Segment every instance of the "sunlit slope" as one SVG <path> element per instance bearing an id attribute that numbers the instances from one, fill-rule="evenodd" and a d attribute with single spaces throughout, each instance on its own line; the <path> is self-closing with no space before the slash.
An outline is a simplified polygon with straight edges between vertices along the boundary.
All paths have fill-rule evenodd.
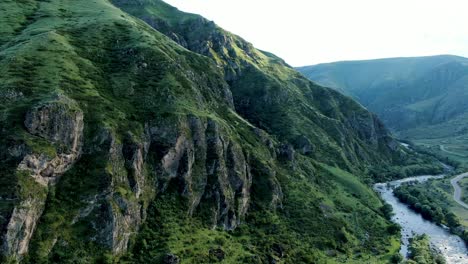
<path id="1" fill-rule="evenodd" d="M 0 198 L 1 254 L 4 262 L 43 263 L 109 262 L 156 263 L 176 257 L 183 263 L 224 260 L 231 263 L 279 260 L 289 263 L 334 261 L 361 262 L 364 258 L 382 262 L 398 251 L 397 234 L 389 231 L 390 222 L 383 215 L 380 202 L 368 185 L 377 179 L 402 175 L 384 173 L 399 170 L 402 164 L 412 166 L 431 161 L 400 148 L 377 118 L 351 99 L 332 90 L 315 85 L 273 55 L 257 50 L 246 42 L 198 16 L 185 14 L 159 1 L 115 1 L 123 11 L 108 1 L 61 0 L 35 1 L 0 1 L 0 9 L 8 15 L 0 17 Z M 166 28 L 157 27 L 150 19 L 162 22 Z"/>

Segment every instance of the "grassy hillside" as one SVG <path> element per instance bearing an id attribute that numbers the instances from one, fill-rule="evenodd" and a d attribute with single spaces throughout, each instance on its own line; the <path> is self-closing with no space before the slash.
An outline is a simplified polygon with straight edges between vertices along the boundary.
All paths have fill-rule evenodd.
<path id="1" fill-rule="evenodd" d="M 460 57 L 446 55 L 446 56 L 383 59 L 377 60 L 340 62 L 303 67 L 298 69 L 310 79 L 319 84 L 337 89 L 355 98 L 370 110 L 376 113 L 389 128 L 393 129 L 400 138 L 410 140 L 420 145 L 425 145 L 440 154 L 454 159 L 464 163 L 468 161 L 462 150 L 456 151 L 444 151 L 444 147 L 458 149 L 466 145 L 468 106 L 465 102 L 468 98 L 468 59 Z"/>
<path id="2" fill-rule="evenodd" d="M 384 262 L 398 251 L 398 235 L 388 231 L 391 222 L 384 217 L 381 202 L 369 186 L 379 175 L 371 173 L 378 171 L 390 178 L 402 175 L 388 173 L 419 164 L 432 166 L 433 160 L 401 148 L 378 119 L 351 99 L 332 90 L 315 85 L 274 55 L 257 50 L 250 44 L 197 15 L 187 14 L 156 0 L 123 1 L 5 0 L 0 3 L 0 9 L 7 15 L 0 17 L 0 193 L 1 261 L 7 263 L 176 263 L 196 263 L 222 261 L 226 263 L 263 263 L 275 261 L 282 263 L 341 263 Z"/>

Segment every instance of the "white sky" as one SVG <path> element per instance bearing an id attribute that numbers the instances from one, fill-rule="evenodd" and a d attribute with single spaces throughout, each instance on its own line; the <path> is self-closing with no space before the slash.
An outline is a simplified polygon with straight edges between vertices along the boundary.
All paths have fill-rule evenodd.
<path id="1" fill-rule="evenodd" d="M 164 0 L 184 11 L 203 15 L 225 29 L 242 37 L 260 49 L 269 51 L 281 57 L 294 67 L 332 61 L 366 59 L 389 57 L 434 55 L 439 54 L 452 54 L 468 57 L 468 0 L 286 0 Z"/>

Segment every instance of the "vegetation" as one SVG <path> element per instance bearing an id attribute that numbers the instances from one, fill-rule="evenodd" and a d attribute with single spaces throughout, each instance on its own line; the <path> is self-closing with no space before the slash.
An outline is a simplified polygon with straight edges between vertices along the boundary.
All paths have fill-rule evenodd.
<path id="1" fill-rule="evenodd" d="M 386 125 L 394 131 L 399 138 L 409 140 L 426 149 L 445 157 L 455 160 L 467 168 L 468 160 L 467 142 L 468 130 L 468 109 L 466 103 L 467 97 L 468 59 L 461 57 L 445 55 L 441 56 L 406 58 L 396 58 L 365 61 L 355 61 L 331 63 L 304 67 L 297 69 L 311 79 L 322 85 L 340 90 L 356 99 L 378 115 Z"/>
<path id="2" fill-rule="evenodd" d="M 150 215 L 137 238 L 132 252 L 120 260 L 138 263 L 157 262 L 164 258 L 169 251 L 180 257 L 182 263 L 206 263 L 207 259 L 214 263 L 222 261 L 226 263 L 260 263 L 273 260 L 281 260 L 287 263 L 361 263 L 365 261 L 380 263 L 386 263 L 399 249 L 399 232 L 392 231 L 383 215 L 382 207 L 377 197 L 368 188 L 347 172 L 318 163 L 313 175 L 306 176 L 301 170 L 286 178 L 282 179 L 285 183 L 285 198 L 281 208 L 277 213 L 252 211 L 247 218 L 245 223 L 235 230 L 227 232 L 217 228 L 213 229 L 200 219 L 204 216 L 198 215 L 193 218 L 183 217 L 185 209 L 183 203 L 175 194 L 168 194 L 155 201 L 150 208 Z M 213 254 L 214 250 L 224 252 L 222 260 Z M 326 217 L 327 224 L 323 224 L 321 217 Z M 380 212 L 376 215 L 372 212 Z M 392 242 L 388 246 L 387 241 Z"/>
<path id="3" fill-rule="evenodd" d="M 418 264 L 445 264 L 446 262 L 443 256 L 435 251 L 436 250 L 431 247 L 428 235 L 420 235 L 414 237 L 410 239 L 410 244 L 409 248 L 410 252 L 409 260 L 402 262 L 408 264 L 413 264 L 411 263 Z"/>
<path id="4" fill-rule="evenodd" d="M 459 207 L 452 199 L 452 189 L 448 179 L 444 179 L 440 180 L 431 180 L 427 182 L 418 184 L 406 183 L 395 189 L 394 193 L 399 200 L 409 205 L 414 210 L 420 213 L 425 218 L 438 224 L 448 226 L 451 232 L 458 235 L 468 242 L 468 234 L 466 222 L 466 213 L 457 215 L 453 212 L 459 212 L 453 208 Z M 462 213 L 465 210 L 461 210 Z"/>
<path id="5" fill-rule="evenodd" d="M 399 165 L 392 166 L 384 165 L 380 167 L 373 167 L 368 170 L 369 177 L 368 179 L 369 183 L 374 180 L 380 182 L 386 182 L 391 180 L 419 175 L 436 175 L 444 173 L 444 167 L 440 163 L 433 155 L 432 153 L 422 154 L 424 152 L 409 151 L 413 154 L 405 160 Z"/>
<path id="6" fill-rule="evenodd" d="M 377 118 L 351 99 L 309 81 L 274 55 L 255 49 L 251 44 L 196 15 L 183 13 L 159 0 L 117 1 L 5 0 L 0 2 L 0 10 L 9 15 L 0 17 L 0 217 L 3 260 L 20 261 L 24 263 L 152 263 L 174 254 L 183 263 L 214 261 L 264 263 L 278 260 L 287 263 L 372 263 L 387 262 L 399 249 L 398 228 L 389 221 L 389 208 L 384 206 L 369 186 L 377 180 L 396 178 L 408 174 L 440 169 L 431 158 L 401 148 Z M 56 157 L 63 163 L 64 142 L 28 132 L 25 126 L 25 117 L 32 108 L 46 105 L 57 98 L 69 98 L 74 111 L 82 111 L 84 116 L 83 144 L 78 160 L 56 178 L 57 184 L 41 185 L 32 177 L 32 168 L 18 170 L 19 164 L 30 154 L 49 162 Z M 41 122 L 58 119 L 57 123 L 45 123 L 42 129 L 60 130 L 71 122 L 51 110 Z M 6 244 L 18 245 L 20 241 L 30 249 L 26 252 L 6 252 Z M 21 209 L 24 214 L 17 214 L 18 230 L 7 230 L 11 215 Z M 9 241 L 5 241 L 6 232 L 18 234 Z M 33 176 L 47 178 L 47 170 Z M 28 203 L 31 196 L 40 201 L 35 204 Z M 233 221 L 240 224 L 236 228 L 229 226 Z"/>

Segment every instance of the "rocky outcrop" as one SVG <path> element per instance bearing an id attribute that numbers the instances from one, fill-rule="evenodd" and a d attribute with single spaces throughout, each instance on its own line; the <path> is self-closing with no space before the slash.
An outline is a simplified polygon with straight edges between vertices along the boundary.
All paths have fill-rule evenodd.
<path id="1" fill-rule="evenodd" d="M 104 156 L 107 164 L 106 169 L 102 172 L 108 177 L 107 185 L 103 187 L 94 202 L 89 203 L 88 207 L 82 209 L 79 215 L 75 219 L 75 223 L 81 220 L 90 221 L 95 230 L 96 234 L 93 239 L 104 245 L 117 255 L 126 251 L 130 237 L 138 232 L 140 226 L 144 219 L 144 201 L 142 197 L 144 195 L 151 198 L 151 194 L 145 193 L 146 187 L 146 178 L 144 164 L 148 149 L 148 142 L 135 136 L 131 133 L 127 133 L 122 144 L 116 137 L 115 133 L 110 129 L 102 129 L 93 140 L 95 154 Z"/>
<path id="2" fill-rule="evenodd" d="M 61 151 L 67 153 L 72 152 L 79 152 L 82 144 L 83 132 L 83 112 L 78 107 L 76 102 L 62 95 L 58 95 L 56 100 L 42 104 L 31 109 L 27 113 L 25 119 L 24 124 L 29 133 L 46 139 L 54 143 L 58 143 L 62 145 Z"/>
<path id="3" fill-rule="evenodd" d="M 148 130 L 151 135 L 151 141 L 150 154 L 153 158 L 160 159 L 158 168 L 160 189 L 164 191 L 172 184 L 178 192 L 189 199 L 189 215 L 196 210 L 202 199 L 207 203 L 212 205 L 213 218 L 213 224 L 218 225 L 226 229 L 234 229 L 240 222 L 247 212 L 250 199 L 250 190 L 252 183 L 252 177 L 246 157 L 241 147 L 229 138 L 220 126 L 214 120 L 203 120 L 196 117 L 191 116 L 178 121 L 178 126 L 170 125 L 163 121 L 157 122 L 149 125 Z"/>
<path id="4" fill-rule="evenodd" d="M 207 135 L 207 172 L 209 187 L 203 198 L 213 201 L 215 205 L 213 218 L 214 222 L 228 230 L 235 229 L 245 215 L 247 211 L 250 199 L 250 189 L 252 182 L 252 178 L 249 167 L 241 148 L 235 142 L 231 141 L 223 136 L 222 131 L 218 124 L 209 119 L 206 133 Z"/>
<path id="5" fill-rule="evenodd" d="M 292 145 L 290 144 L 284 144 L 280 146 L 277 151 L 277 155 L 280 160 L 287 161 L 291 162 L 294 161 L 295 155 L 295 151 Z"/>
<path id="6" fill-rule="evenodd" d="M 52 157 L 43 153 L 36 152 L 31 147 L 19 146 L 17 151 L 11 151 L 11 154 L 24 156 L 17 169 L 18 178 L 23 182 L 19 195 L 22 199 L 14 208 L 3 236 L 3 242 L 2 251 L 4 255 L 18 259 L 27 252 L 28 246 L 38 221 L 44 209 L 47 189 L 47 185 L 56 183 L 57 179 L 64 173 L 77 161 L 80 156 L 83 143 L 83 113 L 74 101 L 63 96 L 59 96 L 54 100 L 42 103 L 34 107 L 27 112 L 24 123 L 27 130 L 30 134 L 45 139 L 55 150 L 56 154 Z M 28 186 L 40 185 L 35 187 Z"/>
<path id="7" fill-rule="evenodd" d="M 175 191 L 187 198 L 188 215 L 193 214 L 202 202 L 211 209 L 213 225 L 229 230 L 236 228 L 247 213 L 251 199 L 252 173 L 248 163 L 249 157 L 240 145 L 228 137 L 227 132 L 214 121 L 193 116 L 162 119 L 148 122 L 145 127 L 144 135 L 136 136 L 128 132 L 120 142 L 111 130 L 105 129 L 98 133 L 93 142 L 93 151 L 98 155 L 105 155 L 107 160 L 106 173 L 109 180 L 108 186 L 91 201 L 88 206 L 82 209 L 74 219 L 74 223 L 84 220 L 92 222 L 96 232 L 95 240 L 111 249 L 116 254 L 120 254 L 127 249 L 129 238 L 138 232 L 139 227 L 144 220 L 145 199 L 152 196 L 151 192 L 155 183 L 159 192 Z M 147 177 L 150 173 L 156 176 L 156 182 L 149 182 Z M 272 203 L 276 203 L 278 198 L 274 197 Z M 276 179 L 271 179 L 271 183 L 277 183 Z M 274 177 L 273 173 L 267 177 Z"/>
<path id="8" fill-rule="evenodd" d="M 68 170 L 76 160 L 79 156 L 78 152 L 73 154 L 59 154 L 55 157 L 51 159 L 47 156 L 43 154 L 28 154 L 19 165 L 17 169 L 24 171 L 29 171 L 36 182 L 46 187 L 49 184 L 55 184 L 57 181 L 59 176 Z"/>
<path id="9" fill-rule="evenodd" d="M 109 248 L 116 254 L 125 253 L 131 236 L 136 234 L 145 217 L 145 205 L 157 186 L 156 192 L 175 191 L 187 198 L 188 215 L 192 215 L 203 201 L 204 208 L 209 207 L 212 214 L 212 224 L 228 230 L 236 228 L 247 213 L 251 200 L 252 175 L 249 163 L 249 155 L 243 152 L 243 148 L 229 137 L 225 130 L 214 121 L 193 116 L 181 117 L 155 120 L 147 123 L 143 135 L 136 136 L 128 132 L 122 141 L 117 140 L 113 130 L 105 129 L 98 133 L 93 141 L 91 151 L 98 155 L 105 155 L 107 162 L 106 173 L 109 180 L 108 185 L 94 198 L 90 197 L 88 205 L 79 211 L 73 222 L 90 221 L 96 232 L 95 240 Z M 156 175 L 156 182 L 148 181 L 148 174 Z M 271 203 L 277 203 L 280 197 L 272 195 Z M 280 184 L 274 179 L 270 179 L 271 185 Z M 265 176 L 274 178 L 274 173 Z"/>
<path id="10" fill-rule="evenodd" d="M 180 263 L 180 259 L 177 255 L 170 253 L 166 254 L 163 258 L 162 262 L 164 263 L 162 264 L 178 264 Z"/>
<path id="11" fill-rule="evenodd" d="M 125 167 L 127 171 L 128 182 L 137 200 L 141 195 L 143 191 L 145 183 L 144 166 L 144 161 L 146 157 L 148 150 L 149 146 L 149 142 L 145 139 L 144 143 L 139 143 L 131 133 L 128 133 L 124 139 L 124 143 L 122 149 L 122 153 L 125 160 Z"/>
<path id="12" fill-rule="evenodd" d="M 23 255 L 27 253 L 29 244 L 39 219 L 43 211 L 45 200 L 40 197 L 36 198 L 32 197 L 22 201 L 15 207 L 9 220 L 3 242 L 2 251 L 4 255 L 18 259 Z"/>
<path id="13" fill-rule="evenodd" d="M 383 141 L 391 141 L 393 140 L 384 126 L 377 117 L 370 113 L 352 113 L 354 114 L 347 119 L 347 124 L 355 131 L 360 139 L 364 141 L 370 145 L 375 147 Z"/>
<path id="14" fill-rule="evenodd" d="M 302 135 L 302 136 L 297 137 L 295 141 L 294 140 L 294 145 L 295 149 L 299 151 L 300 153 L 304 155 L 308 155 L 312 153 L 314 151 L 314 147 L 308 138 Z"/>
<path id="15" fill-rule="evenodd" d="M 39 183 L 45 186 L 51 183 L 55 183 L 60 175 L 69 169 L 80 156 L 83 143 L 83 130 L 84 126 L 83 117 L 83 113 L 74 101 L 64 96 L 58 96 L 57 100 L 51 102 L 47 102 L 34 107 L 27 112 L 24 123 L 27 130 L 32 135 L 40 137 L 48 141 L 52 145 L 56 145 L 56 156 L 51 158 L 41 153 L 32 153 L 25 156 L 17 169 L 30 172 L 32 177 Z"/>

